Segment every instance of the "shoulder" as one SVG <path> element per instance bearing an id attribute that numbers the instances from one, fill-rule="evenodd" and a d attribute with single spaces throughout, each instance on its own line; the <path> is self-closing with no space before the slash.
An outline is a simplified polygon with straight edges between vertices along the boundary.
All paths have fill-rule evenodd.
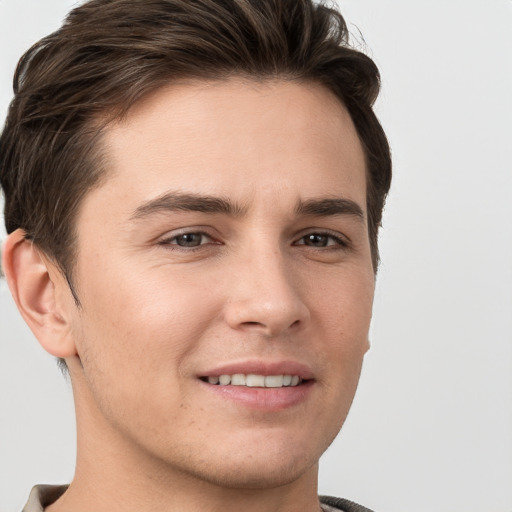
<path id="1" fill-rule="evenodd" d="M 327 496 L 320 496 L 320 501 L 322 505 L 326 505 L 334 511 L 338 510 L 344 512 L 372 512 L 371 510 L 358 504 L 353 502 L 346 499 Z"/>
<path id="2" fill-rule="evenodd" d="M 44 512 L 44 508 L 53 503 L 68 489 L 68 485 L 63 485 L 59 486 L 55 485 L 37 485 L 32 488 L 28 501 L 22 511 L 23 512 Z"/>

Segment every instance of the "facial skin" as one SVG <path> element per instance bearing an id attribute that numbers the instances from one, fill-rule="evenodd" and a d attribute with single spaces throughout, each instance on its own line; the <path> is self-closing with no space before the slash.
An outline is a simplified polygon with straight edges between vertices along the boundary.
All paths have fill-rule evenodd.
<path id="1" fill-rule="evenodd" d="M 135 107 L 124 121 L 108 127 L 104 143 L 108 160 L 108 179 L 85 197 L 77 220 L 78 258 L 73 274 L 81 308 L 76 307 L 61 278 L 54 277 L 57 300 L 76 354 L 68 356 L 77 409 L 78 457 L 76 478 L 68 493 L 68 505 L 84 481 L 106 491 L 108 485 L 127 488 L 133 499 L 151 487 L 153 498 L 164 495 L 171 484 L 175 498 L 184 490 L 200 485 L 210 493 L 254 489 L 296 497 L 297 510 L 310 510 L 316 496 L 317 461 L 341 428 L 355 393 L 367 342 L 374 288 L 374 279 L 366 221 L 364 154 L 347 111 L 331 93 L 316 84 L 280 81 L 255 82 L 236 79 L 222 82 L 177 85 L 161 90 Z M 208 375 L 251 373 L 299 373 L 307 382 L 296 388 L 225 390 L 203 381 Z M 192 211 L 190 207 L 215 211 Z M 204 196 L 223 201 L 205 201 Z M 60 501 L 48 510 L 58 510 Z"/>

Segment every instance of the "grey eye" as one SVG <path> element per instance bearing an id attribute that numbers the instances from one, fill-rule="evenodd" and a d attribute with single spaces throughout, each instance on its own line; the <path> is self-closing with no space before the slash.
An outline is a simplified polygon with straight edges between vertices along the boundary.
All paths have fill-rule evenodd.
<path id="1" fill-rule="evenodd" d="M 203 241 L 204 235 L 200 233 L 186 233 L 175 237 L 175 244 L 184 247 L 196 247 L 200 245 Z"/>
<path id="2" fill-rule="evenodd" d="M 317 234 L 310 234 L 303 237 L 304 241 L 304 245 L 316 247 L 325 247 L 327 246 L 329 242 L 329 238 L 333 238 L 327 235 Z"/>

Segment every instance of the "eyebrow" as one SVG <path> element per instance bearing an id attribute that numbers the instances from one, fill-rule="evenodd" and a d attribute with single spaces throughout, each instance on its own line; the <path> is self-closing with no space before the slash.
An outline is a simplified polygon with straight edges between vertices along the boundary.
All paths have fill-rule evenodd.
<path id="1" fill-rule="evenodd" d="M 242 217 L 246 211 L 246 208 L 226 198 L 209 196 L 191 193 L 169 192 L 148 201 L 137 207 L 131 216 L 131 220 L 139 220 L 159 213 L 185 211 L 192 211 L 206 213 L 222 214 L 234 217 Z"/>
<path id="2" fill-rule="evenodd" d="M 140 220 L 155 214 L 170 212 L 189 211 L 205 213 L 222 214 L 234 217 L 242 217 L 247 211 L 246 207 L 226 198 L 190 193 L 169 192 L 148 201 L 137 207 L 131 216 L 131 220 Z M 364 213 L 361 207 L 354 201 L 344 198 L 314 198 L 305 200 L 299 200 L 296 205 L 295 212 L 297 216 L 329 216 L 348 215 L 364 220 Z"/>
<path id="3" fill-rule="evenodd" d="M 344 198 L 327 198 L 315 199 L 301 200 L 296 204 L 296 214 L 304 216 L 329 216 L 346 215 L 355 217 L 361 220 L 364 220 L 364 214 L 363 210 L 359 204 L 352 200 Z"/>

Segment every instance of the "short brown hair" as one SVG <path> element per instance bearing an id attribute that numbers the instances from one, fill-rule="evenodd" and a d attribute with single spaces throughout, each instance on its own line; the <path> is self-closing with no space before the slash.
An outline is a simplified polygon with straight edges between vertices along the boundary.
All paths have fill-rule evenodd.
<path id="1" fill-rule="evenodd" d="M 62 27 L 30 48 L 20 61 L 14 79 L 14 96 L 0 141 L 0 177 L 5 196 L 5 224 L 9 233 L 19 228 L 57 263 L 67 278 L 77 302 L 71 279 L 75 250 L 74 220 L 81 200 L 88 191 L 99 183 L 105 172 L 97 151 L 101 128 L 96 121 L 119 119 L 142 97 L 176 80 L 191 79 L 219 80 L 238 75 L 258 79 L 277 78 L 318 82 L 334 92 L 349 111 L 364 149 L 366 158 L 368 225 L 374 268 L 378 265 L 377 237 L 384 204 L 391 180 L 391 163 L 389 147 L 384 132 L 372 109 L 380 87 L 379 72 L 373 60 L 349 45 L 347 28 L 341 13 L 310 0 L 92 0 L 70 12 Z"/>

